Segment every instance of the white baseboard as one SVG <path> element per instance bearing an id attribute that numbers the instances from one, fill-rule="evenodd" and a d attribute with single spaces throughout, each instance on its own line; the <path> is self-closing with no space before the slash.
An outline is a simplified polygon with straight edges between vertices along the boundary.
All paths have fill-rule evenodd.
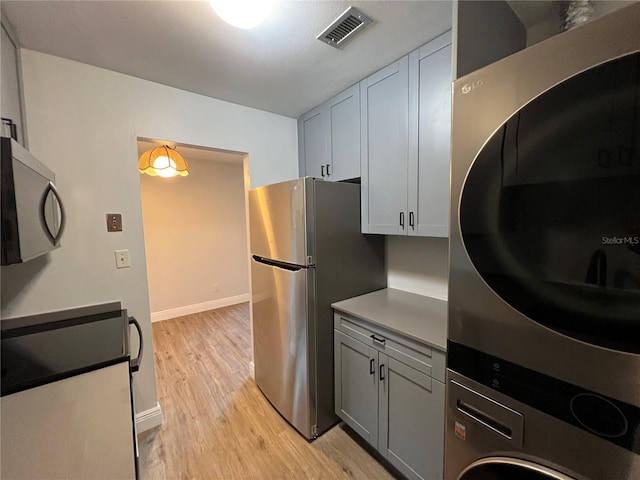
<path id="1" fill-rule="evenodd" d="M 151 312 L 151 322 L 161 321 L 187 315 L 192 314 L 237 304 L 247 302 L 250 300 L 250 295 L 248 293 L 234 296 L 191 305 L 155 312 Z"/>
<path id="2" fill-rule="evenodd" d="M 162 424 L 162 415 L 161 408 L 158 403 L 155 407 L 139 413 L 135 414 L 136 430 L 138 434 Z"/>
<path id="3" fill-rule="evenodd" d="M 255 364 L 253 360 L 251 360 L 249 365 L 250 371 L 250 377 L 254 379 L 255 379 Z"/>

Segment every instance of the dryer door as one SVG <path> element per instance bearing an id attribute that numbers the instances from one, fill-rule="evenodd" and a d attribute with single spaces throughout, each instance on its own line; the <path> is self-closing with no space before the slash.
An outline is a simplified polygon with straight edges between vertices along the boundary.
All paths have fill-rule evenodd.
<path id="1" fill-rule="evenodd" d="M 507 457 L 492 457 L 479 460 L 468 466 L 461 474 L 457 480 L 511 480 L 515 479 L 522 480 L 574 480 L 573 478 L 538 464 L 519 459 Z"/>
<path id="2" fill-rule="evenodd" d="M 474 160 L 463 186 L 459 211 L 460 231 L 469 258 L 486 284 L 509 305 L 536 322 L 561 333 L 589 343 L 625 352 L 640 353 L 640 249 L 640 53 L 634 53 L 587 70 L 548 90 L 526 105 L 495 132 Z"/>

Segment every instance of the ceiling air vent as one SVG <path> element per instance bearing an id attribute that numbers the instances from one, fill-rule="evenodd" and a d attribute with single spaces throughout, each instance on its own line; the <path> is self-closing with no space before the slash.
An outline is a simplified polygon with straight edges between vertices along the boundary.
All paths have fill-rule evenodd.
<path id="1" fill-rule="evenodd" d="M 336 48 L 340 48 L 358 33 L 361 32 L 372 23 L 372 20 L 363 14 L 357 9 L 353 7 L 349 7 L 346 11 L 322 32 L 317 38 L 321 41 Z"/>

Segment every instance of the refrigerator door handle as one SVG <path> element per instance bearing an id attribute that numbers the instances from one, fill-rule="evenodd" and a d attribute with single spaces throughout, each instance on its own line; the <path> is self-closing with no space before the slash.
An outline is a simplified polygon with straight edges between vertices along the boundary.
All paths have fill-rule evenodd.
<path id="1" fill-rule="evenodd" d="M 284 262 L 280 262 L 269 259 L 256 255 L 252 255 L 253 260 L 259 263 L 275 267 L 280 268 L 291 271 L 298 271 L 303 269 L 304 267 L 299 265 L 295 265 Z"/>

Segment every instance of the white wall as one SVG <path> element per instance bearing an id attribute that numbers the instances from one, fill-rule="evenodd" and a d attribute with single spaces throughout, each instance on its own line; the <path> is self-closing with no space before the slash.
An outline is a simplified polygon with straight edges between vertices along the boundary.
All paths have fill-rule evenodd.
<path id="1" fill-rule="evenodd" d="M 191 312 L 193 308 L 201 311 L 225 304 L 224 299 L 234 302 L 234 298 L 242 297 L 248 300 L 249 284 L 247 265 L 247 241 L 244 182 L 242 156 L 238 154 L 238 162 L 232 163 L 215 161 L 215 152 L 211 160 L 193 159 L 183 153 L 189 165 L 190 174 L 185 177 L 175 177 L 167 179 L 145 175 L 140 177 L 151 316 L 152 320 L 171 318 Z M 218 285 L 220 291 L 214 292 L 214 284 Z"/>
<path id="2" fill-rule="evenodd" d="M 387 275 L 388 287 L 447 300 L 448 296 L 448 238 L 438 238 L 387 236 L 386 246 L 387 260 Z"/>
<path id="3" fill-rule="evenodd" d="M 23 49 L 22 56 L 26 113 L 31 152 L 53 170 L 68 213 L 68 222 L 61 248 L 47 256 L 24 264 L 2 269 L 1 315 L 5 318 L 119 300 L 142 324 L 146 347 L 141 369 L 135 376 L 134 385 L 137 412 L 149 411 L 157 406 L 140 191 L 136 144 L 137 137 L 167 139 L 186 144 L 214 147 L 249 153 L 251 187 L 297 177 L 297 133 L 296 120 L 205 97 L 87 65 Z M 123 233 L 107 233 L 105 215 L 109 211 L 123 214 Z M 129 249 L 132 268 L 115 270 L 114 249 Z"/>

